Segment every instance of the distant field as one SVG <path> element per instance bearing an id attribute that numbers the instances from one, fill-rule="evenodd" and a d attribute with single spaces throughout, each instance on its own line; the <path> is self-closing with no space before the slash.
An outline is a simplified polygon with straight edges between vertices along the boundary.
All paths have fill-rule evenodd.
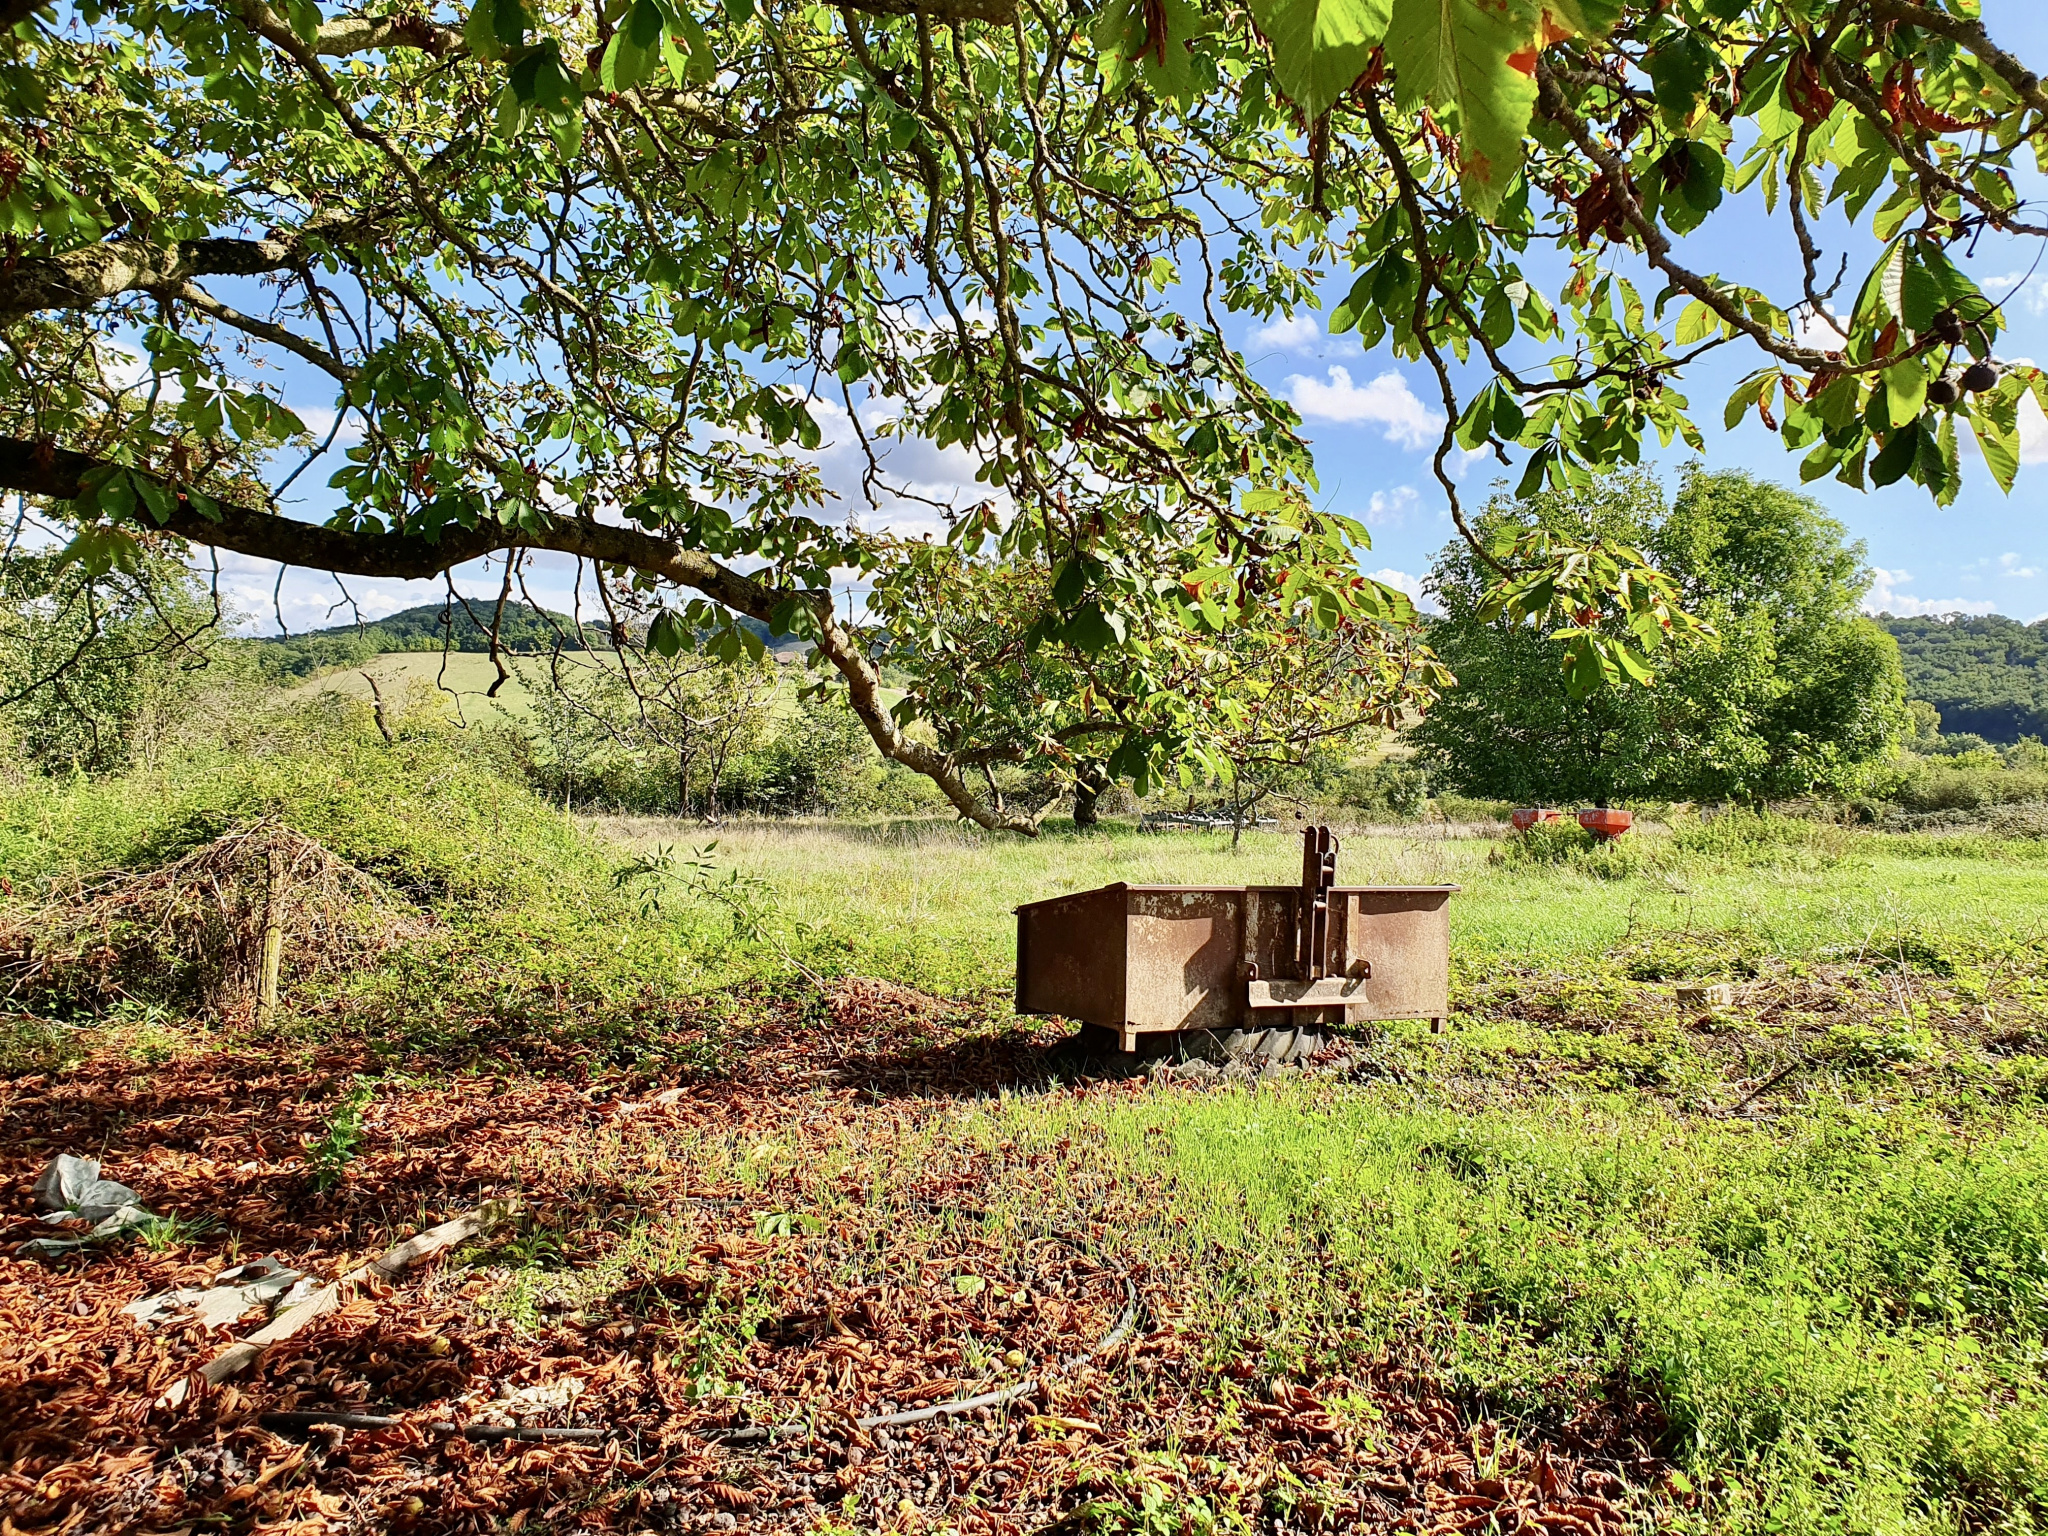
<path id="1" fill-rule="evenodd" d="M 533 693 L 529 685 L 544 687 L 549 674 L 546 658 L 507 656 L 508 677 L 494 699 L 488 694 L 499 675 L 487 652 L 391 652 L 376 656 L 362 668 L 349 668 L 302 683 L 296 691 L 307 695 L 330 692 L 368 701 L 372 690 L 363 673 L 370 673 L 389 700 L 403 696 L 408 687 L 422 688 L 435 694 L 449 715 L 465 724 L 493 718 L 528 719 L 532 713 Z M 606 660 L 608 653 L 598 652 L 564 664 L 566 668 L 616 664 Z"/>

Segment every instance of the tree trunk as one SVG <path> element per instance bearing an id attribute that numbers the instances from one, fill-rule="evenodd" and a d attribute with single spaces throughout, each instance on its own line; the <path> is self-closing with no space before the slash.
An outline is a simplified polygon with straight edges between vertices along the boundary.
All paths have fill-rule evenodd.
<path id="1" fill-rule="evenodd" d="M 1074 792 L 1073 823 L 1077 829 L 1092 829 L 1100 824 L 1099 800 L 1109 787 L 1110 782 L 1106 765 L 1098 759 L 1086 759 L 1077 765 Z"/>

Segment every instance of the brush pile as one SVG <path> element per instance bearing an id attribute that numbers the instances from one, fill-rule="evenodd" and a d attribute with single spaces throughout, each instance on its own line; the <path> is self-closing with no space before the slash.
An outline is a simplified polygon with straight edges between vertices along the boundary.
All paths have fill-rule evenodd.
<path id="1" fill-rule="evenodd" d="M 426 930 L 429 920 L 401 902 L 379 882 L 311 839 L 272 819 L 234 827 L 153 870 L 111 872 L 51 893 L 38 907 L 0 919 L 0 1002 L 48 1012 L 101 1014 L 126 1000 L 199 1012 L 225 1023 L 248 1023 L 255 1008 L 263 971 L 266 934 L 272 934 L 286 976 L 299 981 L 363 963 Z"/>

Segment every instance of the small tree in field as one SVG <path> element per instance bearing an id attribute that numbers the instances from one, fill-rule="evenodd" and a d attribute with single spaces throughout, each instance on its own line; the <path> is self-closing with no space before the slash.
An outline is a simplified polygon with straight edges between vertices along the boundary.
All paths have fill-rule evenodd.
<path id="1" fill-rule="evenodd" d="M 1544 630 L 1495 614 L 1485 603 L 1486 576 L 1462 541 L 1444 549 L 1431 577 L 1447 616 L 1432 629 L 1431 642 L 1460 679 L 1415 732 L 1424 756 L 1465 792 L 1534 803 L 1637 797 L 1760 800 L 1850 791 L 1910 728 L 1896 645 L 1858 606 L 1870 583 L 1861 545 L 1845 543 L 1843 527 L 1807 498 L 1738 473 L 1691 470 L 1668 508 L 1659 481 L 1644 471 L 1602 477 L 1588 489 L 1493 501 L 1480 520 L 1483 535 L 1504 539 L 1604 540 L 1637 548 L 1681 583 L 1689 609 L 1714 625 L 1718 641 L 1677 653 L 1649 688 L 1609 689 L 1574 697 Z"/>

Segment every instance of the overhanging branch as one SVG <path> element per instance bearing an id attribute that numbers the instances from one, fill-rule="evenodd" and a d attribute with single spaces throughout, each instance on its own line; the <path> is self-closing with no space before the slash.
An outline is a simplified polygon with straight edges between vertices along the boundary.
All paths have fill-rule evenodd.
<path id="1" fill-rule="evenodd" d="M 342 575 L 426 580 L 470 561 L 517 547 L 565 554 L 604 565 L 627 567 L 700 593 L 733 612 L 770 623 L 792 597 L 810 611 L 810 637 L 847 684 L 850 704 L 881 753 L 936 782 L 962 816 L 988 828 L 1037 835 L 1037 819 L 991 806 L 973 792 L 955 758 L 908 736 L 882 701 L 882 677 L 851 632 L 834 617 L 831 592 L 782 588 L 730 569 L 708 555 L 646 531 L 579 518 L 549 517 L 540 529 L 489 524 L 443 530 L 435 539 L 394 531 L 371 532 L 300 522 L 263 509 L 222 501 L 215 517 L 202 513 L 175 485 L 159 480 L 174 496 L 162 530 L 201 545 Z M 0 437 L 0 489 L 57 501 L 77 500 L 85 475 L 103 464 L 87 454 L 12 437 Z"/>
<path id="2" fill-rule="evenodd" d="M 178 289 L 194 279 L 211 276 L 255 276 L 297 267 L 307 258 L 309 241 L 341 239 L 364 228 L 357 220 L 325 217 L 292 232 L 257 239 L 209 237 L 166 243 L 129 239 L 100 242 L 54 256 L 26 256 L 0 267 L 0 322 L 48 309 L 85 309 L 128 292 Z"/>

